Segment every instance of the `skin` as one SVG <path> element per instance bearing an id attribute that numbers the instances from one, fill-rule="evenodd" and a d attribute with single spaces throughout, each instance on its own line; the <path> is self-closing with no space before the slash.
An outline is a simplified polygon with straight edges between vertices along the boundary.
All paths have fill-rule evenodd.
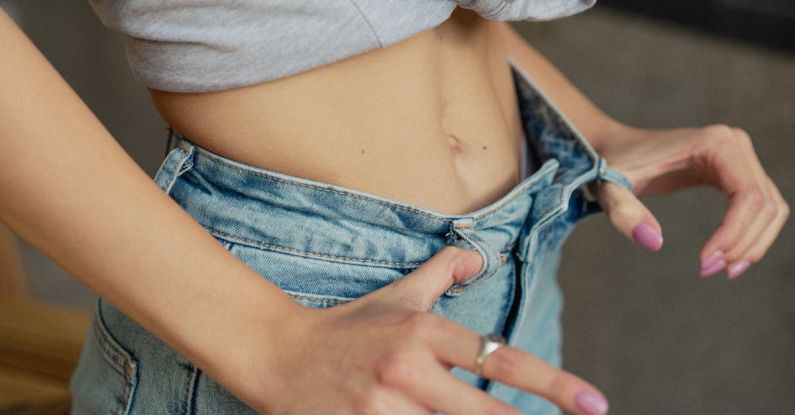
<path id="1" fill-rule="evenodd" d="M 447 246 L 409 275 L 355 301 L 327 309 L 306 309 L 228 252 L 172 200 L 130 158 L 46 59 L 4 13 L 0 13 L 0 38 L 5 46 L 0 52 L 0 221 L 190 360 L 244 402 L 263 413 L 284 413 L 429 414 L 437 410 L 455 414 L 520 413 L 515 409 L 452 377 L 447 370 L 455 365 L 472 371 L 479 345 L 478 334 L 426 310 L 445 289 L 474 275 L 483 266 L 478 253 Z M 644 220 L 659 232 L 659 224 L 637 197 L 708 183 L 726 192 L 731 202 L 723 223 L 702 249 L 702 260 L 719 247 L 729 264 L 761 259 L 789 214 L 788 206 L 760 166 L 746 133 L 724 125 L 668 130 L 641 130 L 619 123 L 603 114 L 505 23 L 483 19 L 458 9 L 447 23 L 398 44 L 285 79 L 217 93 L 180 94 L 152 91 L 153 102 L 170 125 L 215 152 L 250 164 L 367 191 L 448 213 L 468 213 L 497 199 L 519 181 L 519 121 L 505 57 L 510 56 L 535 79 L 609 163 L 630 177 L 635 193 L 608 182 L 591 189 L 617 229 L 631 238 L 633 229 Z M 586 391 L 602 396 L 592 384 L 518 349 L 504 346 L 490 355 L 482 375 L 545 397 L 570 413 L 587 414 L 575 404 L 575 394 Z"/>
<path id="2" fill-rule="evenodd" d="M 247 87 L 197 94 L 149 90 L 155 106 L 169 125 L 215 153 L 259 167 L 368 192 L 449 214 L 461 214 L 474 211 L 498 199 L 519 182 L 521 126 L 500 25 L 459 7 L 449 19 L 437 27 L 396 44 L 292 76 Z"/>

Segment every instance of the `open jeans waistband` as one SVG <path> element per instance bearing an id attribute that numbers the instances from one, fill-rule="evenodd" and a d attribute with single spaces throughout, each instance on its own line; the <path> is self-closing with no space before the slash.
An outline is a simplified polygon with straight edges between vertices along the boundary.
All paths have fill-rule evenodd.
<path id="1" fill-rule="evenodd" d="M 475 281 L 494 272 L 501 264 L 504 253 L 515 248 L 523 260 L 535 239 L 534 228 L 568 212 L 572 221 L 601 209 L 594 202 L 586 200 L 580 187 L 588 181 L 602 179 L 631 187 L 625 177 L 608 166 L 571 124 L 533 83 L 529 76 L 509 61 L 514 78 L 527 149 L 540 167 L 495 202 L 473 212 L 461 215 L 450 215 L 357 190 L 259 168 L 228 159 L 199 146 L 183 135 L 173 130 L 177 140 L 155 177 L 156 182 L 179 201 L 197 221 L 218 237 L 253 246 L 350 263 L 409 268 L 418 266 L 443 247 L 451 244 L 478 250 L 484 256 L 484 268 L 469 281 Z"/>

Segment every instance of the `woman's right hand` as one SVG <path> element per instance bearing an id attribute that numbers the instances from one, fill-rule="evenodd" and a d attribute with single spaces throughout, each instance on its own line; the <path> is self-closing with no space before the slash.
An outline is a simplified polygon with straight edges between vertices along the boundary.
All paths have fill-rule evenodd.
<path id="1" fill-rule="evenodd" d="M 483 264 L 478 252 L 450 246 L 443 249 L 414 271 L 393 283 L 349 303 L 325 309 L 307 308 L 284 324 L 284 336 L 261 340 L 274 347 L 261 348 L 262 359 L 252 354 L 250 369 L 240 376 L 238 396 L 259 412 L 270 414 L 430 414 L 435 411 L 451 414 L 522 414 L 517 409 L 456 378 L 449 370 L 454 365 L 472 372 L 480 347 L 480 336 L 459 323 L 427 311 L 439 296 L 453 283 L 460 283 L 476 274 Z M 601 414 L 606 412 L 607 404 L 600 392 L 581 378 L 549 365 L 533 355 L 514 347 L 504 346 L 493 352 L 481 368 L 483 376 L 540 396 L 575 414 Z"/>

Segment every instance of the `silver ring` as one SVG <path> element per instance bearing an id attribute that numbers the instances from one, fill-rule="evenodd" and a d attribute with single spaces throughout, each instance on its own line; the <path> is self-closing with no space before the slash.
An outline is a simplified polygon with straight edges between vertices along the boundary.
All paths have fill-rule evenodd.
<path id="1" fill-rule="evenodd" d="M 486 335 L 481 335 L 481 345 L 480 352 L 475 362 L 475 374 L 480 377 L 481 376 L 482 366 L 489 355 L 501 346 L 506 344 L 506 341 L 504 337 L 498 334 L 488 334 Z"/>

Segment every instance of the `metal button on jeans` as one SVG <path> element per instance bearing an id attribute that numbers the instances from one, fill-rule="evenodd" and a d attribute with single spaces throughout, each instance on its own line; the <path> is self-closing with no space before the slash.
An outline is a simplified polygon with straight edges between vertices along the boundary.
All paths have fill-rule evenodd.
<path id="1" fill-rule="evenodd" d="M 465 287 L 461 286 L 455 286 L 457 287 L 453 287 L 449 290 L 451 294 L 456 295 L 463 293 L 465 289 Z"/>

